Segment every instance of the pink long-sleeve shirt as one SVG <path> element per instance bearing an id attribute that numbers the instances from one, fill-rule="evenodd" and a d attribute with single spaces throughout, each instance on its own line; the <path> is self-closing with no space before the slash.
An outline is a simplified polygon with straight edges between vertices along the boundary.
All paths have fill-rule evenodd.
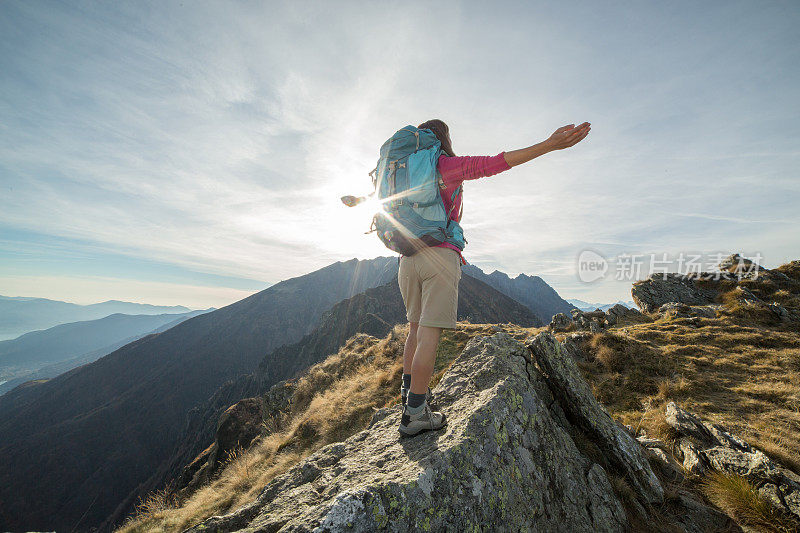
<path id="1" fill-rule="evenodd" d="M 451 202 L 451 198 L 455 189 L 465 181 L 494 175 L 511 168 L 504 158 L 505 151 L 495 156 L 456 156 L 452 157 L 442 154 L 437 161 L 437 167 L 442 177 L 445 187 L 441 192 L 445 208 L 450 215 L 450 219 L 460 222 L 461 218 L 462 199 L 460 195 L 456 197 L 455 202 Z M 459 254 L 462 264 L 467 264 L 460 250 L 455 246 L 449 243 L 443 243 L 437 246 L 451 248 Z"/>

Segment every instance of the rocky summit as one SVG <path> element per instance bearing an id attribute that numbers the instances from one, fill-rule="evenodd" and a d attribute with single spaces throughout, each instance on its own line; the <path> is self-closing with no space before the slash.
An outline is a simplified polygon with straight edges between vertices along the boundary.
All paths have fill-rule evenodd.
<path id="1" fill-rule="evenodd" d="M 471 339 L 435 389 L 435 408 L 448 416 L 447 428 L 410 438 L 398 437 L 399 406 L 377 410 L 368 428 L 341 442 L 326 446 L 268 484 L 255 501 L 227 515 L 211 517 L 187 531 L 478 531 L 624 531 L 629 525 L 626 505 L 612 488 L 615 479 L 634 489 L 635 501 L 626 503 L 642 510 L 665 502 L 662 487 L 648 461 L 645 448 L 596 401 L 575 365 L 574 345 L 560 343 L 549 333 L 541 333 L 524 343 L 503 332 Z M 707 509 L 699 502 L 692 502 L 699 510 Z"/>

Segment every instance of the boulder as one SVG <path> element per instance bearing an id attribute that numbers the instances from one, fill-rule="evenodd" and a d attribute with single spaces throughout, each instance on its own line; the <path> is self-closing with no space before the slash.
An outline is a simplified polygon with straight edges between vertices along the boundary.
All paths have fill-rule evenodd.
<path id="1" fill-rule="evenodd" d="M 606 313 L 598 309 L 590 312 L 584 311 L 574 308 L 571 312 L 573 318 L 572 322 L 578 329 L 595 333 L 601 332 L 606 327 L 611 324 L 609 324 L 606 319 L 607 317 Z"/>
<path id="2" fill-rule="evenodd" d="M 768 305 L 760 299 L 749 290 L 741 286 L 737 286 L 734 290 L 735 295 L 737 296 L 739 300 L 743 302 L 745 306 L 764 307 Z"/>
<path id="3" fill-rule="evenodd" d="M 755 263 L 749 259 L 743 257 L 736 253 L 734 253 L 725 258 L 719 263 L 718 268 L 722 271 L 731 273 L 742 279 L 756 279 L 760 273 L 768 271 L 765 268 Z"/>
<path id="4" fill-rule="evenodd" d="M 683 459 L 683 466 L 690 473 L 699 475 L 711 470 L 748 479 L 764 497 L 783 513 L 800 520 L 800 476 L 774 462 L 761 451 L 754 448 L 742 439 L 732 434 L 722 426 L 705 422 L 671 402 L 666 407 L 666 421 L 675 431 L 679 439 L 679 449 Z"/>
<path id="5" fill-rule="evenodd" d="M 447 428 L 409 438 L 398 437 L 400 406 L 377 410 L 368 428 L 342 442 L 326 446 L 268 484 L 254 502 L 227 515 L 210 518 L 188 531 L 431 531 L 623 531 L 629 527 L 623 506 L 614 492 L 608 475 L 623 476 L 639 494 L 642 504 L 663 502 L 662 489 L 650 467 L 643 447 L 596 402 L 567 350 L 549 333 L 540 334 L 525 345 L 505 333 L 472 339 L 436 387 L 437 408 L 447 414 Z M 602 466 L 594 455 L 582 449 L 587 439 L 575 439 L 583 433 L 603 451 Z"/>
<path id="6" fill-rule="evenodd" d="M 547 382 L 559 404 L 569 418 L 583 430 L 608 459 L 626 478 L 640 496 L 649 504 L 663 502 L 663 488 L 650 467 L 641 445 L 621 424 L 617 423 L 594 397 L 588 384 L 581 375 L 572 357 L 563 350 L 563 346 L 551 335 L 540 334 L 528 342 L 532 357 L 547 378 Z"/>
<path id="7" fill-rule="evenodd" d="M 671 514 L 677 518 L 680 530 L 690 533 L 729 532 L 742 532 L 741 528 L 730 519 L 727 515 L 700 502 L 694 496 L 683 490 L 678 490 L 678 496 L 670 503 L 676 507 Z"/>
<path id="8" fill-rule="evenodd" d="M 665 419 L 668 425 L 672 427 L 678 435 L 683 436 L 690 437 L 701 444 L 707 446 L 719 444 L 719 443 L 698 417 L 680 408 L 673 402 L 669 402 L 666 407 L 665 414 Z"/>
<path id="9" fill-rule="evenodd" d="M 769 309 L 779 318 L 783 321 L 787 321 L 791 320 L 791 316 L 788 310 L 776 302 L 774 302 L 768 305 Z"/>
<path id="10" fill-rule="evenodd" d="M 701 455 L 700 451 L 696 445 L 689 439 L 682 439 L 679 443 L 679 449 L 682 456 L 683 466 L 688 473 L 695 475 L 702 475 L 708 471 L 707 461 L 704 455 Z"/>
<path id="11" fill-rule="evenodd" d="M 725 473 L 738 475 L 759 483 L 767 481 L 780 482 L 782 475 L 777 466 L 761 451 L 744 452 L 724 446 L 717 446 L 702 451 L 704 455 L 714 469 Z"/>
<path id="12" fill-rule="evenodd" d="M 688 305 L 707 305 L 713 303 L 720 291 L 712 285 L 700 284 L 696 282 L 704 278 L 700 276 L 684 275 L 674 273 L 653 274 L 648 279 L 634 283 L 631 292 L 633 300 L 642 311 L 648 313 L 654 313 L 664 304 L 676 302 Z"/>
<path id="13" fill-rule="evenodd" d="M 563 332 L 567 331 L 573 327 L 573 323 L 572 319 L 563 313 L 558 313 L 553 316 L 551 321 L 549 325 L 549 329 L 555 332 Z"/>
<path id="14" fill-rule="evenodd" d="M 592 334 L 584 331 L 573 333 L 567 335 L 562 343 L 563 349 L 577 361 L 586 361 L 586 354 L 584 351 L 584 346 L 588 343 L 592 336 Z"/>

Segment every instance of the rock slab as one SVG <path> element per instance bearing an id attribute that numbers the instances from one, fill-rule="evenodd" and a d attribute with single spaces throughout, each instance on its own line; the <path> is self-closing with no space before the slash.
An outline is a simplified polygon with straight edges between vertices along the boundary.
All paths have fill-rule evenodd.
<path id="1" fill-rule="evenodd" d="M 399 406 L 377 411 L 369 428 L 340 443 L 325 447 L 269 483 L 254 502 L 225 516 L 213 517 L 187 531 L 319 531 L 596 531 L 624 531 L 628 524 L 624 509 L 612 488 L 607 471 L 581 450 L 572 436 L 579 430 L 602 439 L 607 462 L 617 467 L 652 503 L 664 498 L 647 461 L 642 447 L 608 416 L 600 405 L 581 387 L 578 407 L 568 406 L 575 398 L 563 394 L 563 383 L 576 384 L 579 378 L 573 359 L 550 334 L 544 333 L 529 343 L 539 352 L 535 361 L 554 361 L 547 370 L 550 386 L 525 345 L 503 332 L 471 340 L 436 387 L 436 408 L 447 414 L 448 428 L 404 439 L 398 437 Z M 551 385 L 558 382 L 555 395 Z"/>
<path id="2" fill-rule="evenodd" d="M 762 495 L 766 497 L 774 507 L 797 520 L 798 529 L 800 529 L 800 476 L 774 462 L 762 452 L 752 447 L 742 439 L 730 433 L 722 426 L 704 422 L 696 416 L 677 406 L 673 401 L 666 406 L 665 420 L 675 431 L 679 439 L 679 457 L 687 471 L 694 474 L 702 474 L 710 470 L 743 477 L 749 480 Z"/>

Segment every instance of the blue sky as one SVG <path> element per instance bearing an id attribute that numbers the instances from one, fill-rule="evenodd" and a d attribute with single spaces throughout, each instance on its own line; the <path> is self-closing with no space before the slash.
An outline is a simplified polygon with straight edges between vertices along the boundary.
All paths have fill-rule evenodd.
<path id="1" fill-rule="evenodd" d="M 491 155 L 540 142 L 565 123 L 592 122 L 592 132 L 584 142 L 492 177 L 468 183 L 465 190 L 466 259 L 484 269 L 540 275 L 565 296 L 600 302 L 629 298 L 629 282 L 610 279 L 587 284 L 576 278 L 576 257 L 587 248 L 605 255 L 733 251 L 761 255 L 767 267 L 800 257 L 799 111 L 800 5 L 796 2 L 185 2 L 69 2 L 7 1 L 0 3 L 0 294 L 48 297 L 86 303 L 110 298 L 201 307 L 225 305 L 273 283 L 341 260 L 389 255 L 374 235 L 364 235 L 371 215 L 339 204 L 339 195 L 366 192 L 379 147 L 397 128 L 435 118 L 446 120 L 458 155 Z"/>

